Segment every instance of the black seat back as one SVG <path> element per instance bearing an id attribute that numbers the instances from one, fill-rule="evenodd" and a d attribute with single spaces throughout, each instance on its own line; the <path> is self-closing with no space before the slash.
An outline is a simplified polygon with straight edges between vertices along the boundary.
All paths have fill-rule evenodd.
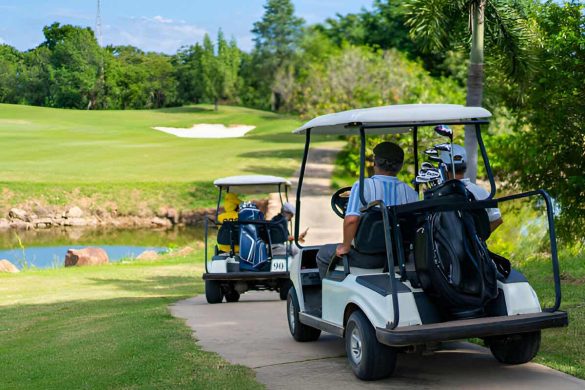
<path id="1" fill-rule="evenodd" d="M 367 254 L 386 254 L 386 249 L 384 235 L 384 225 L 381 211 L 376 208 L 372 208 L 361 215 L 358 227 L 354 241 L 354 249 L 360 253 Z"/>
<path id="2" fill-rule="evenodd" d="M 217 243 L 221 245 L 229 245 L 233 242 L 234 245 L 239 245 L 239 226 L 235 223 L 228 221 L 224 221 L 220 227 L 218 232 L 217 239 Z"/>
<path id="3" fill-rule="evenodd" d="M 278 214 L 270 221 L 268 227 L 270 234 L 270 240 L 272 244 L 280 244 L 284 243 L 288 241 L 289 234 L 288 229 L 288 222 L 286 218 L 282 214 Z"/>

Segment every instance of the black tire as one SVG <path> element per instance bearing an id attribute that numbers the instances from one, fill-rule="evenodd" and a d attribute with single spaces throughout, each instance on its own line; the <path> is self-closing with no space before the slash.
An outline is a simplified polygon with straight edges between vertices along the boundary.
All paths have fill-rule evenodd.
<path id="1" fill-rule="evenodd" d="M 230 289 L 225 295 L 226 302 L 238 302 L 240 298 L 240 293 L 237 291 L 233 289 Z"/>
<path id="2" fill-rule="evenodd" d="M 397 351 L 394 349 L 378 342 L 374 328 L 367 318 L 360 310 L 353 312 L 350 316 L 346 325 L 345 344 L 348 361 L 356 377 L 362 380 L 375 380 L 385 378 L 391 376 L 395 369 L 397 357 Z"/>
<path id="3" fill-rule="evenodd" d="M 290 279 L 284 279 L 279 282 L 279 295 L 281 300 L 287 300 L 289 290 L 292 285 Z"/>
<path id="4" fill-rule="evenodd" d="M 534 332 L 511 335 L 493 337 L 486 339 L 486 343 L 489 345 L 492 355 L 501 363 L 514 365 L 526 363 L 530 361 L 535 357 L 539 350 L 541 338 L 541 332 L 539 331 Z"/>
<path id="5" fill-rule="evenodd" d="M 221 303 L 223 299 L 223 292 L 220 284 L 218 281 L 210 280 L 205 280 L 205 293 L 208 304 L 212 304 Z"/>
<path id="6" fill-rule="evenodd" d="M 296 341 L 303 342 L 314 341 L 318 339 L 321 333 L 321 330 L 302 324 L 299 320 L 299 304 L 295 288 L 291 287 L 288 292 L 287 301 L 287 315 L 290 333 Z"/>

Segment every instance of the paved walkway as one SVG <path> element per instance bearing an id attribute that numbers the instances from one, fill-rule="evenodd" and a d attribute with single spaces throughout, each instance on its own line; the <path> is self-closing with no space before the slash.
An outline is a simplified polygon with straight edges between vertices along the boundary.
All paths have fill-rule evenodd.
<path id="1" fill-rule="evenodd" d="M 179 302 L 170 308 L 173 315 L 186 320 L 203 349 L 218 353 L 231 363 L 245 365 L 256 370 L 258 380 L 270 389 L 325 389 L 390 388 L 394 389 L 459 388 L 519 388 L 530 389 L 545 388 L 558 390 L 565 389 L 585 389 L 585 382 L 537 364 L 527 364 L 519 366 L 505 366 L 498 363 L 485 348 L 467 343 L 452 343 L 447 349 L 427 356 L 400 354 L 394 377 L 382 381 L 372 382 L 362 382 L 355 378 L 347 362 L 342 340 L 324 333 L 317 342 L 296 343 L 290 335 L 287 323 L 285 302 L 279 300 L 277 293 L 263 292 L 244 293 L 239 303 L 206 304 L 204 295 Z M 303 228 L 310 227 L 307 244 L 316 244 L 339 241 L 341 237 L 341 219 L 334 215 L 329 206 L 331 193 L 329 186 L 336 151 L 332 149 L 320 149 L 312 152 L 311 161 L 307 167 L 307 178 L 303 186 L 303 200 L 301 210 L 301 224 Z"/>

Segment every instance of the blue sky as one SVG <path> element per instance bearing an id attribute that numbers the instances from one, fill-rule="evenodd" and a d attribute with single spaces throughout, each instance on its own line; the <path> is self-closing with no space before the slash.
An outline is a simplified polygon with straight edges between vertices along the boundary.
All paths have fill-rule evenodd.
<path id="1" fill-rule="evenodd" d="M 262 17 L 265 0 L 217 0 L 213 1 L 197 0 L 102 0 L 102 28 L 103 44 L 130 44 L 148 51 L 157 51 L 173 54 L 180 46 L 200 41 L 206 32 L 215 36 L 220 26 L 228 37 L 234 36 L 243 50 L 250 50 L 253 44 L 250 31 L 254 22 Z M 61 23 L 95 27 L 97 0 L 0 0 L 0 42 L 14 46 L 20 50 L 26 50 L 34 47 L 43 41 L 42 27 L 56 21 Z M 371 8 L 372 0 L 293 0 L 297 15 L 304 18 L 308 23 L 320 22 L 339 13 L 358 12 L 362 7 Z"/>

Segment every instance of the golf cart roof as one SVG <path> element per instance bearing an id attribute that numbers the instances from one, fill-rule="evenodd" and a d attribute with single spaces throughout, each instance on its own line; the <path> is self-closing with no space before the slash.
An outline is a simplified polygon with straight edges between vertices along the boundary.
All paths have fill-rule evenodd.
<path id="1" fill-rule="evenodd" d="M 275 187 L 281 187 L 279 186 L 289 187 L 291 186 L 291 182 L 285 178 L 267 175 L 243 175 L 241 176 L 235 176 L 220 178 L 214 181 L 214 185 L 218 187 L 237 187 L 241 190 L 254 190 L 254 192 L 264 192 L 267 190 L 274 191 Z"/>
<path id="2" fill-rule="evenodd" d="M 294 131 L 295 134 L 304 134 L 309 128 L 313 134 L 358 135 L 360 126 L 366 127 L 367 134 L 394 134 L 407 132 L 414 126 L 433 125 L 445 123 L 454 124 L 489 118 L 492 114 L 482 107 L 466 107 L 461 105 L 447 104 L 405 104 L 401 105 L 384 106 L 352 110 L 320 116 L 313 119 Z M 369 126 L 376 126 L 376 128 L 367 128 Z"/>

